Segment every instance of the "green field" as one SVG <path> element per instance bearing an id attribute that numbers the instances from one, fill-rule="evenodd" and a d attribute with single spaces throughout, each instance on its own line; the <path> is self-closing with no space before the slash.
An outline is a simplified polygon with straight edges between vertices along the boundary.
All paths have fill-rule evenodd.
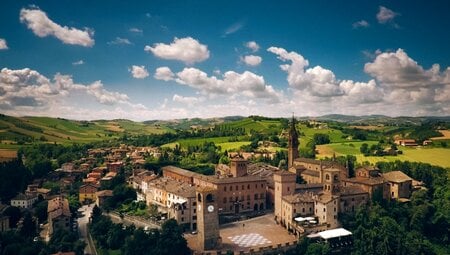
<path id="1" fill-rule="evenodd" d="M 131 135 L 144 134 L 159 134 L 174 131 L 164 126 L 152 124 L 147 124 L 125 120 L 99 121 L 75 121 L 58 118 L 42 117 L 13 117 L 0 115 L 0 148 L 5 148 L 9 149 L 21 147 L 16 142 L 21 141 L 26 145 L 33 142 L 67 144 L 80 143 L 87 143 L 116 138 L 126 132 Z"/>
<path id="2" fill-rule="evenodd" d="M 174 148 L 177 143 L 182 149 L 186 149 L 189 146 L 194 146 L 201 145 L 206 142 L 214 142 L 216 146 L 220 146 L 222 150 L 222 151 L 227 150 L 232 150 L 240 148 L 243 145 L 249 144 L 251 142 L 247 141 L 243 141 L 241 140 L 245 138 L 245 136 L 242 136 L 238 137 L 238 141 L 234 142 L 230 142 L 230 137 L 224 137 L 202 138 L 196 138 L 182 139 L 175 142 L 166 144 L 161 146 L 162 147 Z"/>
<path id="3" fill-rule="evenodd" d="M 444 167 L 450 168 L 450 148 L 431 148 L 419 147 L 415 148 L 403 147 L 398 148 L 404 152 L 397 156 L 384 156 L 380 157 L 370 156 L 367 157 L 360 153 L 359 149 L 362 143 L 373 144 L 378 143 L 374 141 L 366 141 L 364 142 L 360 142 L 338 143 L 319 146 L 321 150 L 325 153 L 317 155 L 320 158 L 333 156 L 332 155 L 334 151 L 338 155 L 352 155 L 356 156 L 358 162 L 361 163 L 367 161 L 372 164 L 373 164 L 379 161 L 390 161 L 390 162 L 398 160 L 402 161 L 419 162 L 427 163 Z M 349 145 L 352 144 L 353 146 Z"/>
<path id="4" fill-rule="evenodd" d="M 347 141 L 346 138 L 343 138 L 344 134 L 340 130 L 328 128 L 318 129 L 313 128 L 309 128 L 305 125 L 298 125 L 297 128 L 298 132 L 305 135 L 300 135 L 300 146 L 301 148 L 305 148 L 309 142 L 313 140 L 313 137 L 315 133 L 328 134 L 332 143 L 336 143 L 343 142 Z"/>
<path id="5" fill-rule="evenodd" d="M 274 132 L 276 133 L 280 133 L 281 131 L 281 125 L 280 121 L 276 120 L 260 120 L 256 121 L 250 118 L 246 118 L 238 121 L 230 122 L 220 125 L 224 127 L 237 128 L 243 128 L 248 135 L 252 130 L 254 131 L 270 133 Z"/>

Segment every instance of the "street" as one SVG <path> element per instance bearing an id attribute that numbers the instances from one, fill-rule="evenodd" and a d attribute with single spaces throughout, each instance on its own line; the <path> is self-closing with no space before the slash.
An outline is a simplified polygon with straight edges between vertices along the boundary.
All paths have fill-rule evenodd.
<path id="1" fill-rule="evenodd" d="M 96 254 L 95 248 L 93 243 L 92 242 L 88 237 L 88 230 L 87 225 L 89 222 L 89 217 L 91 216 L 92 210 L 94 206 L 94 203 L 93 203 L 89 205 L 83 205 L 78 211 L 78 213 L 82 213 L 83 215 L 82 217 L 78 218 L 78 230 L 79 228 L 80 239 L 84 241 L 87 245 L 86 245 L 84 253 L 87 254 Z"/>

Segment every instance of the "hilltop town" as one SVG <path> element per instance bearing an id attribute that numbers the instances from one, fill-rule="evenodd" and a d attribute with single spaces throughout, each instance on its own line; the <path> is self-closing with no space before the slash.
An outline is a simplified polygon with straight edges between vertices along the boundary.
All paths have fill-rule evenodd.
<path id="1" fill-rule="evenodd" d="M 42 145 L 18 151 L 21 158 L 3 163 L 4 172 L 26 172 L 28 167 L 33 167 L 32 178 L 25 179 L 11 174 L 11 179 L 21 185 L 10 186 L 9 191 L 2 194 L 1 216 L 1 231 L 23 233 L 31 240 L 32 247 L 41 244 L 46 255 L 58 252 L 100 254 L 115 251 L 132 252 L 131 240 L 144 233 L 142 243 L 156 233 L 161 237 L 154 240 L 153 252 L 164 254 L 205 254 L 210 253 L 225 254 L 231 252 L 243 254 L 295 253 L 300 249 L 310 250 L 317 249 L 326 253 L 346 253 L 367 247 L 360 238 L 381 223 L 374 215 L 392 220 L 391 213 L 409 208 L 403 216 L 410 227 L 434 240 L 439 240 L 447 230 L 445 210 L 433 201 L 440 196 L 436 193 L 427 205 L 429 221 L 419 223 L 417 213 L 424 209 L 424 199 L 431 192 L 445 192 L 447 182 L 445 169 L 420 163 L 399 162 L 374 164 L 357 162 L 350 156 L 333 156 L 320 159 L 303 154 L 301 139 L 303 131 L 297 120 L 293 117 L 280 135 L 286 139 L 286 150 L 282 153 L 234 150 L 217 155 L 208 152 L 217 150 L 214 144 L 207 143 L 185 150 L 177 145 L 172 150 L 166 147 L 132 145 L 134 140 L 116 145 L 76 146 L 66 149 L 53 145 Z M 213 169 L 200 163 L 188 169 L 178 162 L 202 158 L 213 165 Z M 396 139 L 393 143 L 400 147 L 417 146 L 406 139 Z M 41 162 L 37 158 L 44 159 L 42 152 L 58 160 Z M 432 246 L 421 244 L 422 248 L 432 252 Z M 274 142 L 257 141 L 263 147 Z M 61 246 L 62 236 L 71 241 Z M 178 233 L 162 238 L 169 230 Z M 369 217 L 364 223 L 358 222 L 360 217 Z M 434 233 L 420 232 L 433 227 Z M 313 122 L 320 128 L 327 123 Z M 166 247 L 167 242 L 177 243 L 172 247 Z M 399 232 L 405 231 L 398 221 Z M 411 249 L 397 246 L 394 249 Z M 60 166 L 51 171 L 52 165 Z M 393 242 L 388 245 L 399 245 Z"/>

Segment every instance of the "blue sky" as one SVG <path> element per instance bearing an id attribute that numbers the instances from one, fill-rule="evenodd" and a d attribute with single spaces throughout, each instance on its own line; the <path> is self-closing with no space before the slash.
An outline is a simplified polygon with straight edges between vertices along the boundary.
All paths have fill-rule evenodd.
<path id="1" fill-rule="evenodd" d="M 359 115 L 374 114 L 419 116 L 450 115 L 450 35 L 447 31 L 450 26 L 450 2 L 445 1 L 177 1 L 14 1 L 2 1 L 0 12 L 0 112 L 13 115 L 39 115 L 80 119 L 103 119 L 124 118 L 136 120 L 208 117 L 239 115 L 289 116 L 293 112 L 299 116 L 316 116 L 333 113 Z"/>

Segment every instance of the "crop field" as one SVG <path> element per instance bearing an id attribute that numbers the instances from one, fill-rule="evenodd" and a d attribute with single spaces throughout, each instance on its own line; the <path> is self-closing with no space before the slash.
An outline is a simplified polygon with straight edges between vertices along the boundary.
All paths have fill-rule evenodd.
<path id="1" fill-rule="evenodd" d="M 360 153 L 359 149 L 362 143 L 372 144 L 376 144 L 376 141 L 366 141 L 364 142 L 359 142 L 341 143 L 322 145 L 316 146 L 320 153 L 316 156 L 320 158 L 332 156 L 334 152 L 338 155 L 354 155 L 359 163 L 366 161 L 373 164 L 379 161 L 394 161 L 398 160 L 402 161 L 419 162 L 427 163 L 444 167 L 450 168 L 450 149 L 446 148 L 432 148 L 416 147 L 418 148 L 398 147 L 404 153 L 397 156 L 385 156 L 379 157 L 371 156 L 367 157 Z"/>
<path id="2" fill-rule="evenodd" d="M 233 142 L 229 142 L 232 137 L 224 137 L 202 138 L 197 138 L 181 139 L 175 142 L 166 144 L 160 147 L 166 147 L 173 148 L 178 144 L 183 149 L 187 148 L 189 146 L 194 146 L 201 145 L 206 142 L 214 142 L 216 146 L 221 146 L 222 150 L 228 150 L 231 148 L 238 148 L 243 145 L 251 143 L 248 141 L 241 141 L 247 137 L 245 136 L 239 136 L 237 141 Z"/>
<path id="3" fill-rule="evenodd" d="M 250 133 L 251 130 L 258 131 L 271 132 L 275 132 L 277 133 L 281 131 L 281 124 L 279 121 L 273 120 L 262 120 L 256 121 L 252 119 L 248 118 L 245 119 L 228 123 L 221 125 L 226 127 L 235 128 L 244 128 L 246 133 Z"/>
<path id="4" fill-rule="evenodd" d="M 342 137 L 345 135 L 340 130 L 328 128 L 319 129 L 313 128 L 309 128 L 305 125 L 298 125 L 297 130 L 303 135 L 300 135 L 300 147 L 302 148 L 306 147 L 309 142 L 313 140 L 313 138 L 314 134 L 318 133 L 323 134 L 328 134 L 332 143 L 336 143 L 345 142 L 347 141 L 345 137 Z"/>

